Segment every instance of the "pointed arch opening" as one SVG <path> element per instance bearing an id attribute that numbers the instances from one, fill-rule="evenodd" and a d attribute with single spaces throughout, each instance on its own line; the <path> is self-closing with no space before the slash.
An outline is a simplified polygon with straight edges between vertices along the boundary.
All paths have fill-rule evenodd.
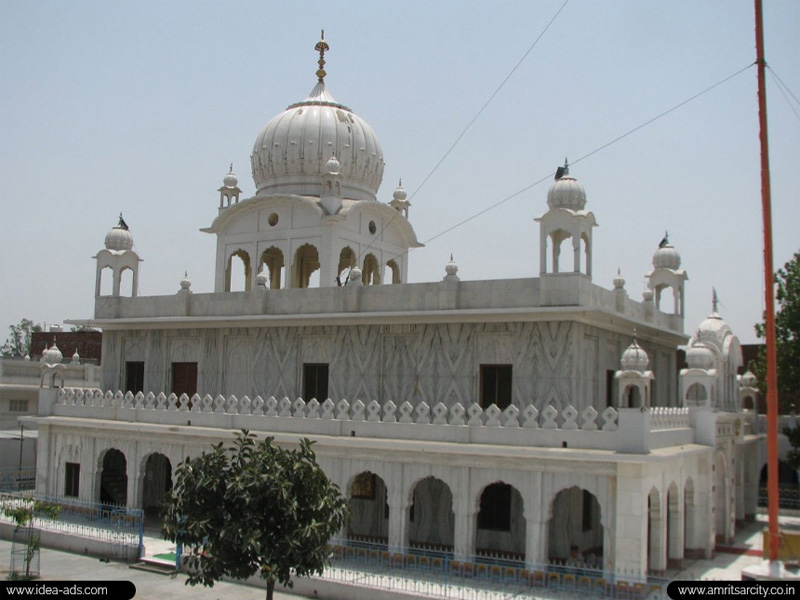
<path id="1" fill-rule="evenodd" d="M 348 273 L 351 268 L 355 266 L 356 262 L 356 257 L 353 249 L 348 246 L 340 250 L 339 260 L 337 268 L 337 275 L 341 283 L 344 284 Z"/>
<path id="2" fill-rule="evenodd" d="M 604 534 L 600 504 L 594 494 L 587 490 L 576 486 L 558 491 L 551 504 L 551 516 L 548 522 L 548 560 L 552 563 L 596 569 L 602 567 L 604 550 L 603 546 Z"/>
<path id="3" fill-rule="evenodd" d="M 262 253 L 260 262 L 262 267 L 266 270 L 267 278 L 267 282 L 269 289 L 280 289 L 284 278 L 284 273 L 285 261 L 283 253 L 278 247 L 271 246 Z"/>
<path id="4" fill-rule="evenodd" d="M 728 500 L 729 496 L 727 467 L 724 455 L 718 451 L 715 461 L 715 492 L 714 505 L 715 517 L 714 521 L 715 525 L 715 534 L 717 543 L 727 543 L 729 536 L 728 532 L 729 510 L 729 504 Z"/>
<path id="5" fill-rule="evenodd" d="M 625 388 L 624 395 L 626 402 L 626 408 L 641 408 L 643 404 L 642 392 L 639 386 L 635 385 L 630 385 Z"/>
<path id="6" fill-rule="evenodd" d="M 482 491 L 479 502 L 479 511 L 477 515 L 476 554 L 488 556 L 499 556 L 515 560 L 524 560 L 525 553 L 526 523 L 523 510 L 523 502 L 522 497 L 518 490 L 511 485 L 504 482 L 499 481 L 485 487 Z"/>
<path id="7" fill-rule="evenodd" d="M 240 249 L 232 253 L 228 259 L 226 269 L 225 292 L 238 291 L 245 291 L 251 289 L 252 283 L 251 279 L 252 273 L 249 254 L 245 251 Z"/>
<path id="8" fill-rule="evenodd" d="M 426 550 L 449 552 L 453 551 L 455 523 L 452 492 L 446 483 L 430 475 L 418 482 L 412 491 L 408 517 L 409 546 Z"/>
<path id="9" fill-rule="evenodd" d="M 128 295 L 132 297 L 136 295 L 135 290 L 135 286 L 134 271 L 129 267 L 123 267 L 120 272 L 119 277 L 119 286 L 120 284 L 119 293 L 121 295 Z"/>
<path id="10" fill-rule="evenodd" d="M 104 267 L 100 270 L 98 292 L 98 296 L 112 296 L 114 293 L 114 272 L 113 268 L 109 266 L 110 267 Z"/>
<path id="11" fill-rule="evenodd" d="M 351 517 L 347 526 L 347 539 L 357 541 L 384 545 L 388 544 L 389 510 L 387 488 L 383 479 L 371 471 L 364 471 L 354 477 L 348 488 Z"/>
<path id="12" fill-rule="evenodd" d="M 550 272 L 555 274 L 561 272 L 561 265 L 560 258 L 565 245 L 564 243 L 572 237 L 571 233 L 563 229 L 557 229 L 548 235 L 551 245 L 551 267 Z M 571 243 L 568 243 L 566 252 L 568 256 L 572 250 Z"/>
<path id="13" fill-rule="evenodd" d="M 583 248 L 583 266 L 581 269 L 580 265 L 576 265 L 576 272 L 582 272 L 591 278 L 592 272 L 592 258 L 591 237 L 589 233 L 583 232 L 580 237 Z"/>
<path id="14" fill-rule="evenodd" d="M 402 275 L 398 263 L 393 259 L 388 261 L 386 266 L 390 270 L 391 274 L 391 284 L 398 284 L 402 282 Z"/>
<path id="15" fill-rule="evenodd" d="M 295 254 L 293 269 L 293 288 L 306 288 L 313 287 L 312 283 L 318 283 L 319 274 L 316 272 L 320 269 L 319 254 L 317 248 L 311 244 L 304 244 L 298 248 Z M 316 274 L 316 278 L 312 280 L 312 275 Z"/>
<path id="16" fill-rule="evenodd" d="M 378 260 L 374 255 L 370 253 L 365 257 L 362 272 L 362 283 L 365 285 L 376 285 L 380 284 L 380 272 Z"/>
<path id="17" fill-rule="evenodd" d="M 142 500 L 141 507 L 145 512 L 145 516 L 151 518 L 157 518 L 165 499 L 166 494 L 172 489 L 172 470 L 171 463 L 165 455 L 160 453 L 153 453 L 148 456 L 144 464 L 144 471 L 142 475 Z"/>
<path id="18" fill-rule="evenodd" d="M 692 478 L 687 478 L 684 488 L 683 500 L 684 506 L 683 530 L 684 540 L 684 557 L 699 558 L 703 555 L 700 533 L 700 527 L 696 520 L 698 514 L 696 510 L 694 484 Z"/>
<path id="19" fill-rule="evenodd" d="M 705 386 L 697 381 L 691 385 L 686 391 L 686 406 L 700 406 L 706 403 L 708 399 L 708 393 Z"/>
<path id="20" fill-rule="evenodd" d="M 100 460 L 100 473 L 97 497 L 101 504 L 124 506 L 127 504 L 127 491 L 128 487 L 127 462 L 125 455 L 118 449 L 112 448 L 104 452 Z"/>
<path id="21" fill-rule="evenodd" d="M 666 547 L 665 532 L 666 526 L 664 510 L 659 492 L 654 486 L 649 493 L 648 498 L 647 558 L 648 572 L 661 573 L 666 569 Z"/>
<path id="22" fill-rule="evenodd" d="M 668 568 L 673 569 L 681 569 L 683 564 L 684 552 L 684 533 L 685 529 L 683 523 L 684 515 L 681 497 L 676 483 L 672 482 L 669 487 L 667 493 L 667 550 Z"/>

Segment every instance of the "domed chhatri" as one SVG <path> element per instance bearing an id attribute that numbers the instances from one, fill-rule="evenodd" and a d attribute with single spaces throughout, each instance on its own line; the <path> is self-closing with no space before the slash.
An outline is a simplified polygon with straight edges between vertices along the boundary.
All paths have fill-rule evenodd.
<path id="1" fill-rule="evenodd" d="M 325 172 L 331 174 L 338 174 L 341 167 L 340 163 L 336 158 L 335 154 L 332 154 L 325 166 Z"/>
<path id="2" fill-rule="evenodd" d="M 407 197 L 407 193 L 405 189 L 402 184 L 402 180 L 400 180 L 396 188 L 393 193 L 393 199 L 399 201 L 406 201 Z"/>
<path id="3" fill-rule="evenodd" d="M 577 211 L 584 210 L 586 203 L 586 193 L 580 182 L 569 174 L 569 165 L 566 157 L 564 167 L 560 167 L 557 172 L 555 181 L 551 186 L 547 195 L 547 202 L 550 209 L 561 208 Z"/>
<path id="4" fill-rule="evenodd" d="M 230 169 L 223 179 L 223 185 L 228 188 L 234 188 L 238 186 L 238 177 L 234 174 L 233 169 L 233 164 L 231 164 Z"/>
<path id="5" fill-rule="evenodd" d="M 681 259 L 680 255 L 673 245 L 668 242 L 668 233 L 666 233 L 658 248 L 654 254 L 652 263 L 655 269 L 668 269 L 676 271 L 680 268 L 681 263 Z"/>
<path id="6" fill-rule="evenodd" d="M 50 348 L 46 348 L 43 352 L 42 357 L 44 363 L 48 365 L 53 365 L 62 363 L 63 355 L 59 349 L 56 344 L 56 340 L 54 338 L 53 344 Z"/>
<path id="7" fill-rule="evenodd" d="M 755 388 L 758 384 L 758 380 L 756 376 L 748 369 L 741 377 L 740 383 L 742 387 L 749 388 Z"/>
<path id="8" fill-rule="evenodd" d="M 640 347 L 635 337 L 633 341 L 623 353 L 620 362 L 621 369 L 624 371 L 637 371 L 642 372 L 646 371 L 649 364 L 649 358 L 645 350 Z"/>
<path id="9" fill-rule="evenodd" d="M 133 249 L 133 238 L 125 221 L 120 213 L 118 225 L 113 227 L 107 234 L 105 238 L 105 248 L 109 250 L 119 252 Z"/>
<path id="10" fill-rule="evenodd" d="M 307 98 L 290 106 L 270 121 L 256 139 L 251 157 L 253 178 L 258 195 L 271 194 L 291 194 L 319 196 L 322 188 L 321 177 L 331 154 L 335 155 L 341 166 L 340 172 L 343 176 L 342 196 L 354 200 L 375 200 L 381 183 L 385 164 L 381 147 L 377 137 L 370 126 L 345 105 L 339 103 L 326 89 L 323 56 L 329 45 L 323 39 L 315 48 L 320 51 L 320 66 L 317 83 Z"/>
<path id="11" fill-rule="evenodd" d="M 714 354 L 710 348 L 701 342 L 698 342 L 690 347 L 686 353 L 686 361 L 689 368 L 707 370 L 714 368 L 715 360 Z"/>
<path id="12" fill-rule="evenodd" d="M 713 340 L 717 346 L 721 347 L 726 337 L 732 335 L 732 330 L 725 320 L 719 315 L 718 310 L 719 300 L 715 289 L 712 289 L 712 312 L 706 319 L 701 322 L 695 335 L 697 339 Z"/>

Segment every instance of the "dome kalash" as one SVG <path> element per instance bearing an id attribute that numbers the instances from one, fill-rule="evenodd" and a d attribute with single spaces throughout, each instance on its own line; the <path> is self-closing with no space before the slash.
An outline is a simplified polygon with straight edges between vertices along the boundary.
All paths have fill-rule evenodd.
<path id="1" fill-rule="evenodd" d="M 339 162 L 342 179 L 342 197 L 357 200 L 374 200 L 381 183 L 385 164 L 380 144 L 371 127 L 348 107 L 338 102 L 325 87 L 324 54 L 328 47 L 323 38 L 314 48 L 320 52 L 318 81 L 307 98 L 290 106 L 270 121 L 256 139 L 251 157 L 252 171 L 257 195 L 274 194 L 294 194 L 320 197 L 322 190 L 321 177 L 329 160 L 334 155 Z"/>

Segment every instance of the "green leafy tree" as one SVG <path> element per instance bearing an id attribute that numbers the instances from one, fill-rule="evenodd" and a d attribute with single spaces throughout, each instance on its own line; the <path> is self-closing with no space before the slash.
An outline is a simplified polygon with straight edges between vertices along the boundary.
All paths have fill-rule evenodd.
<path id="1" fill-rule="evenodd" d="M 163 533 L 166 538 L 182 545 L 190 572 L 186 584 L 212 586 L 224 576 L 243 580 L 257 573 L 267 583 L 266 599 L 271 600 L 276 582 L 292 587 L 292 576 L 302 577 L 321 573 L 330 560 L 329 539 L 342 528 L 349 513 L 347 502 L 316 462 L 311 441 L 302 439 L 299 449 L 285 449 L 274 444 L 271 437 L 257 443 L 253 434 L 243 431 L 237 434 L 233 446 L 226 449 L 221 442 L 198 457 L 188 458 L 176 468 L 174 488 L 168 493 L 163 511 Z"/>
<path id="2" fill-rule="evenodd" d="M 800 410 L 800 251 L 776 273 L 775 279 L 777 287 L 776 299 L 779 306 L 775 314 L 776 328 L 777 364 L 779 410 L 783 414 L 789 413 L 793 407 Z M 758 358 L 750 367 L 759 379 L 763 393 L 765 392 L 766 372 L 766 358 L 763 350 Z M 765 323 L 755 325 L 757 335 L 761 338 L 765 338 Z"/>
<path id="3" fill-rule="evenodd" d="M 33 333 L 42 331 L 41 326 L 28 319 L 23 318 L 19 324 L 9 326 L 9 337 L 0 349 L 0 355 L 7 357 L 22 357 L 29 353 Z"/>

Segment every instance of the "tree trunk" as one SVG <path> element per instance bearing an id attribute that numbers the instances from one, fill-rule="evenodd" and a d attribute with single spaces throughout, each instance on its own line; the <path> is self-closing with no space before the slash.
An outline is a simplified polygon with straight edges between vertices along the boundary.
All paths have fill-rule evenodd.
<path id="1" fill-rule="evenodd" d="M 273 595 L 274 591 L 275 581 L 273 578 L 271 578 L 267 580 L 266 594 L 266 600 L 273 600 Z"/>

